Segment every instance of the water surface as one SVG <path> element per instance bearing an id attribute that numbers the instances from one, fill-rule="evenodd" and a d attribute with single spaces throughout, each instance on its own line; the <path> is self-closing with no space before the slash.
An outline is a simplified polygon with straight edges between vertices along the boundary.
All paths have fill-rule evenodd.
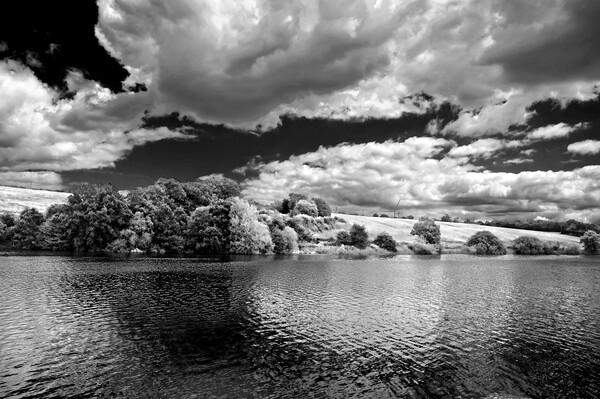
<path id="1" fill-rule="evenodd" d="M 449 398 L 518 397 L 541 398 L 597 398 L 600 394 L 600 259 L 596 257 L 504 257 L 494 258 L 461 256 L 423 257 L 401 256 L 391 259 L 347 260 L 310 256 L 290 258 L 238 258 L 228 262 L 206 259 L 135 258 L 131 259 L 0 255 L 0 397 L 30 398 L 107 397 L 188 398 L 293 398 L 364 397 Z"/>

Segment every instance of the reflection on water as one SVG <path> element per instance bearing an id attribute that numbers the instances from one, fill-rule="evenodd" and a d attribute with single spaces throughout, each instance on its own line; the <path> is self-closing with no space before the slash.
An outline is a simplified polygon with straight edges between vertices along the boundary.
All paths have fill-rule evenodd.
<path id="1" fill-rule="evenodd" d="M 449 256 L 427 259 L 403 256 L 385 260 L 332 260 L 318 257 L 282 258 L 239 258 L 227 263 L 202 259 L 131 259 L 0 256 L 0 397 L 202 397 L 344 397 L 469 398 L 532 397 L 595 398 L 600 394 L 600 264 L 594 257 L 488 258 Z"/>

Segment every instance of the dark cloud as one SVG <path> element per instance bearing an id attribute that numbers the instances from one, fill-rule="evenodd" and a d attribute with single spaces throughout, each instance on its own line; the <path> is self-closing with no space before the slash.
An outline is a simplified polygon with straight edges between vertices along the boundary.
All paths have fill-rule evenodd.
<path id="1" fill-rule="evenodd" d="M 21 61 L 32 69 L 38 79 L 51 86 L 67 90 L 65 79 L 69 70 L 79 70 L 88 78 L 100 83 L 114 92 L 122 91 L 122 82 L 128 74 L 118 61 L 111 57 L 99 43 L 94 32 L 94 27 L 98 20 L 98 9 L 95 1 L 73 1 L 69 2 L 29 1 L 25 0 L 3 3 L 2 18 L 0 25 L 0 41 L 4 43 L 5 51 L 0 52 L 0 59 L 9 58 Z"/>
<path id="2" fill-rule="evenodd" d="M 569 80 L 592 80 L 600 78 L 600 24 L 600 3 L 596 0 L 579 0 L 577 1 L 566 1 L 562 10 L 549 4 L 547 8 L 540 5 L 539 2 L 519 1 L 500 2 L 499 8 L 505 17 L 506 30 L 496 38 L 498 42 L 488 50 L 482 59 L 482 64 L 498 64 L 503 66 L 506 77 L 513 82 L 531 84 L 558 82 Z M 553 9 L 558 16 L 548 17 L 542 13 Z M 543 28 L 539 28 L 536 24 L 543 23 Z M 541 18 L 547 17 L 546 22 Z"/>

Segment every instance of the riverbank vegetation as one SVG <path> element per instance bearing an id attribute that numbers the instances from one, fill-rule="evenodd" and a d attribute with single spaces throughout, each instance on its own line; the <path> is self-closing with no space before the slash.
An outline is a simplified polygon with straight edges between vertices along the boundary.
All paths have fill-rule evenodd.
<path id="1" fill-rule="evenodd" d="M 0 215 L 0 246 L 6 249 L 125 253 L 134 252 L 161 253 L 238 254 L 261 254 L 314 253 L 378 255 L 411 253 L 421 254 L 458 253 L 485 255 L 501 255 L 507 253 L 507 247 L 518 254 L 577 254 L 582 251 L 579 243 L 542 240 L 536 237 L 520 237 L 507 245 L 491 231 L 475 231 L 463 241 L 442 242 L 442 230 L 435 220 L 424 217 L 414 220 L 383 219 L 390 230 L 379 230 L 332 215 L 330 206 L 321 198 L 292 193 L 280 201 L 268 206 L 257 204 L 242 197 L 241 188 L 235 181 L 221 177 L 210 177 L 191 182 L 182 183 L 173 179 L 160 179 L 153 185 L 138 188 L 124 195 L 110 185 L 81 185 L 62 203 L 50 205 L 44 214 L 33 208 L 26 208 L 17 216 L 7 213 Z M 600 235 L 591 230 L 582 235 L 581 242 L 586 253 L 598 253 L 600 246 Z M 395 230 L 396 224 L 410 222 L 410 235 L 399 236 Z M 362 218 L 363 221 L 382 218 Z"/>

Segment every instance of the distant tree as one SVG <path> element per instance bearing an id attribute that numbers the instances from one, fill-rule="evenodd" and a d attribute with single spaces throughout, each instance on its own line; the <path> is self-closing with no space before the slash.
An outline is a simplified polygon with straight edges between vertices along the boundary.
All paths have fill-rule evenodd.
<path id="1" fill-rule="evenodd" d="M 379 217 L 380 216 L 376 213 L 375 213 L 371 216 L 375 217 Z"/>
<path id="2" fill-rule="evenodd" d="M 501 240 L 496 236 L 492 233 L 484 230 L 485 231 L 479 231 L 470 237 L 466 243 L 466 246 L 474 248 L 476 254 L 481 255 L 505 255 L 507 252 L 505 247 Z"/>
<path id="3" fill-rule="evenodd" d="M 296 204 L 292 212 L 293 215 L 301 214 L 306 215 L 313 217 L 318 217 L 318 209 L 315 203 L 311 201 L 300 199 Z"/>
<path id="4" fill-rule="evenodd" d="M 396 242 L 391 235 L 386 232 L 381 232 L 383 233 L 378 234 L 373 242 L 374 244 L 383 249 L 393 252 L 397 252 Z"/>
<path id="5" fill-rule="evenodd" d="M 441 217 L 441 221 L 444 222 L 451 222 L 452 220 L 451 216 L 449 214 L 445 214 Z"/>
<path id="6" fill-rule="evenodd" d="M 460 219 L 457 217 L 453 219 L 453 222 L 456 223 L 460 223 Z"/>
<path id="7" fill-rule="evenodd" d="M 383 213 L 378 216 L 381 218 L 388 218 L 390 217 L 386 214 L 383 214 Z"/>
<path id="8" fill-rule="evenodd" d="M 590 230 L 587 230 L 580 239 L 580 243 L 582 243 L 586 252 L 592 254 L 596 254 L 600 253 L 600 234 Z"/>
<path id="9" fill-rule="evenodd" d="M 230 216 L 231 204 L 230 200 L 220 200 L 209 206 L 199 207 L 189 216 L 186 232 L 187 241 L 186 246 L 194 252 L 219 254 L 229 252 L 230 242 Z"/>
<path id="10" fill-rule="evenodd" d="M 39 242 L 41 237 L 40 230 L 41 225 L 44 223 L 44 215 L 34 208 L 27 208 L 21 212 L 13 227 L 12 244 L 15 248 L 24 249 L 37 249 L 41 247 Z"/>
<path id="11" fill-rule="evenodd" d="M 441 234 L 439 226 L 431 219 L 426 217 L 421 217 L 418 222 L 414 224 L 410 234 L 420 237 L 424 239 L 426 243 L 438 245 L 441 239 Z"/>
<path id="12" fill-rule="evenodd" d="M 317 207 L 318 211 L 318 216 L 321 217 L 327 217 L 331 216 L 331 210 L 329 206 L 324 200 L 319 197 L 313 197 L 312 200 Z"/>
<path id="13" fill-rule="evenodd" d="M 363 249 L 367 247 L 368 243 L 368 235 L 364 226 L 356 224 L 353 224 L 350 230 L 351 244 L 359 249 Z"/>
<path id="14" fill-rule="evenodd" d="M 272 251 L 273 247 L 273 243 L 267 226 L 258 221 L 256 208 L 243 199 L 237 198 L 231 199 L 230 222 L 230 228 L 231 236 L 230 249 L 231 253 L 240 254 L 264 254 Z"/>
<path id="15" fill-rule="evenodd" d="M 413 220 L 414 218 L 414 216 L 413 215 L 410 215 L 406 216 L 406 220 L 407 219 Z"/>
<path id="16" fill-rule="evenodd" d="M 544 254 L 544 244 L 541 240 L 536 237 L 530 236 L 521 236 L 514 240 L 513 247 L 516 254 L 523 255 L 540 255 Z"/>
<path id="17" fill-rule="evenodd" d="M 465 224 L 471 224 L 473 223 L 472 219 L 466 218 L 464 221 Z"/>

